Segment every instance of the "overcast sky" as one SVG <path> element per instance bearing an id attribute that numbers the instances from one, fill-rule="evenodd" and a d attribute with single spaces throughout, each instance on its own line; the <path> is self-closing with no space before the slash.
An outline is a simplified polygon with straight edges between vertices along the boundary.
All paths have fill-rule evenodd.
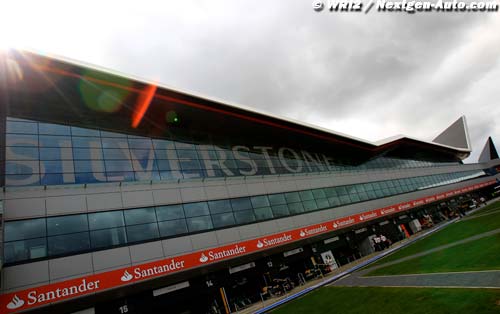
<path id="1" fill-rule="evenodd" d="M 0 45 L 26 47 L 71 58 L 162 83 L 168 86 L 318 125 L 333 130 L 373 141 L 400 134 L 430 140 L 462 115 L 467 117 L 474 154 L 466 161 L 475 161 L 488 136 L 500 142 L 500 128 L 497 124 L 500 110 L 500 13 L 381 13 L 374 10 L 366 15 L 362 13 L 314 12 L 311 0 L 146 1 L 123 1 L 12 1 L 3 4 L 0 25 Z"/>

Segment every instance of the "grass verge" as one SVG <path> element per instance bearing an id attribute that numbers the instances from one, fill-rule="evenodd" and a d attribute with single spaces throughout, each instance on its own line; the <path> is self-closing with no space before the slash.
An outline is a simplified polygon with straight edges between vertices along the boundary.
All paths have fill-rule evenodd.
<path id="1" fill-rule="evenodd" d="M 430 273 L 487 270 L 500 270 L 500 233 L 492 236 L 487 237 L 452 247 L 427 255 L 385 267 L 377 269 L 367 274 L 367 276 Z"/>
<path id="2" fill-rule="evenodd" d="M 464 313 L 487 314 L 500 312 L 500 289 L 457 289 L 435 288 L 398 288 L 376 287 L 324 287 L 301 298 L 284 305 L 271 313 L 280 314 L 290 313 L 299 314 L 332 313 L 353 314 L 362 313 L 379 314 L 396 313 L 413 314 L 447 314 Z"/>
<path id="3" fill-rule="evenodd" d="M 378 265 L 393 261 L 408 256 L 422 252 L 444 245 L 464 239 L 479 234 L 500 228 L 500 212 L 467 220 L 460 221 L 449 226 L 429 236 L 382 259 L 371 265 Z"/>

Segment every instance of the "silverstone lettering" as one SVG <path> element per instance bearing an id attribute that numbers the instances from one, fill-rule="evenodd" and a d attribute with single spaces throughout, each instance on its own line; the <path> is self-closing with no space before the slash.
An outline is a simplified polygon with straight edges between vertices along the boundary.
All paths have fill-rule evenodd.
<path id="1" fill-rule="evenodd" d="M 21 145 L 29 147 L 38 147 L 38 142 L 22 139 L 10 139 L 6 151 L 8 167 L 29 169 L 30 174 L 19 176 L 7 176 L 7 185 L 14 186 L 30 185 L 45 180 L 49 180 L 55 184 L 83 183 L 132 180 L 135 171 L 136 180 L 151 180 L 155 178 L 153 172 L 158 171 L 167 173 L 173 179 L 206 177 L 266 174 L 276 174 L 278 168 L 290 173 L 322 171 L 334 170 L 331 157 L 325 155 L 287 147 L 253 146 L 234 145 L 229 150 L 210 145 L 199 145 L 197 149 L 200 156 L 177 156 L 172 142 L 162 145 L 161 149 L 145 148 L 137 149 L 129 146 L 127 140 L 115 143 L 114 158 L 129 162 L 125 166 L 110 173 L 105 166 L 106 155 L 102 158 L 101 141 L 91 140 L 77 146 L 79 156 L 74 156 L 72 142 L 68 140 L 60 140 L 56 143 L 59 147 L 53 149 L 58 151 L 53 154 L 59 156 L 57 160 L 48 161 L 43 160 L 36 164 L 41 166 L 34 166 L 32 160 L 37 159 L 37 156 L 27 156 L 32 151 L 18 151 L 14 145 Z M 83 159 L 88 160 L 85 170 L 79 170 L 74 160 Z M 257 154 L 262 156 L 265 163 L 260 165 L 251 157 Z M 191 169 L 193 163 L 199 164 L 201 169 Z M 180 170 L 186 167 L 192 171 Z M 41 141 L 40 146 L 45 145 Z M 238 166 L 234 167 L 234 161 Z"/>

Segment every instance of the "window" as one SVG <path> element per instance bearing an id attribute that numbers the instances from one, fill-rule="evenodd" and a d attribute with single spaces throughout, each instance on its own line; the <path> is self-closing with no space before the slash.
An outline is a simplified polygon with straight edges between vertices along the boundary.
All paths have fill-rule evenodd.
<path id="1" fill-rule="evenodd" d="M 66 234 L 70 233 L 74 233 L 88 230 L 88 223 L 86 214 L 79 215 L 75 215 L 55 217 L 51 217 L 47 218 L 47 230 L 49 236 L 54 235 Z M 50 250 L 50 244 L 49 246 L 49 252 Z"/>
<path id="2" fill-rule="evenodd" d="M 46 238 L 34 238 L 36 239 L 31 239 L 19 241 L 9 242 L 4 243 L 4 258 L 6 263 L 9 263 L 26 260 L 40 258 L 47 256 L 47 251 Z"/>
<path id="3" fill-rule="evenodd" d="M 89 224 L 90 230 L 110 228 L 125 226 L 123 212 L 121 211 L 108 211 L 110 212 L 93 213 L 89 215 Z"/>
<path id="4" fill-rule="evenodd" d="M 273 218 L 273 214 L 271 208 L 272 207 L 264 207 L 262 208 L 254 209 L 255 217 L 259 220 L 264 220 Z"/>
<path id="5" fill-rule="evenodd" d="M 256 219 L 256 218 L 253 211 L 251 210 L 246 210 L 242 211 L 234 212 L 234 216 L 236 221 L 236 223 L 241 224 L 254 222 Z"/>
<path id="6" fill-rule="evenodd" d="M 182 205 L 169 205 L 167 206 L 162 206 L 156 207 L 156 213 L 158 221 L 169 220 L 173 220 L 177 219 L 184 218 L 184 211 Z"/>
<path id="7" fill-rule="evenodd" d="M 155 223 L 151 223 L 135 225 L 126 227 L 127 235 L 128 242 L 136 242 L 148 240 L 153 239 L 159 237 L 158 226 L 156 222 Z"/>
<path id="8" fill-rule="evenodd" d="M 197 203 L 191 203 L 185 204 L 183 205 L 185 214 L 186 214 L 186 217 L 193 217 L 198 216 L 209 215 L 208 203 L 204 202 L 199 202 Z"/>
<path id="9" fill-rule="evenodd" d="M 257 208 L 261 207 L 270 206 L 269 201 L 266 195 L 262 195 L 264 196 L 254 196 L 250 198 L 253 208 Z"/>
<path id="10" fill-rule="evenodd" d="M 245 210 L 251 209 L 252 207 L 252 203 L 250 202 L 250 198 L 246 197 L 241 198 L 231 199 L 231 204 L 234 211 Z"/>
<path id="11" fill-rule="evenodd" d="M 208 203 L 210 210 L 211 213 L 214 214 L 230 212 L 232 211 L 231 204 L 229 200 L 220 200 L 216 201 L 209 201 Z"/>
<path id="12" fill-rule="evenodd" d="M 271 205 L 279 205 L 286 204 L 286 202 L 285 198 L 283 194 L 272 194 L 274 195 L 269 195 L 269 201 Z"/>
<path id="13" fill-rule="evenodd" d="M 127 225 L 131 225 L 142 224 L 156 221 L 156 217 L 154 208 L 150 207 L 152 208 L 141 208 L 130 210 L 126 210 L 124 211 L 125 217 L 125 221 Z"/>
<path id="14" fill-rule="evenodd" d="M 181 219 L 177 220 L 161 221 L 158 224 L 161 237 L 166 237 L 181 234 L 187 233 L 189 231 L 188 230 L 185 219 Z"/>
<path id="15" fill-rule="evenodd" d="M 212 219 L 214 227 L 217 228 L 226 226 L 233 225 L 235 224 L 235 220 L 232 212 L 228 213 L 227 213 L 212 215 Z"/>
<path id="16" fill-rule="evenodd" d="M 91 231 L 90 234 L 90 239 L 92 248 L 99 248 L 110 247 L 127 243 L 125 228 L 121 227 L 119 228 L 115 228 L 99 230 Z"/>
<path id="17" fill-rule="evenodd" d="M 275 205 L 277 206 L 272 206 L 273 216 L 276 217 L 281 217 L 289 215 L 289 211 L 287 205 Z"/>
<path id="18" fill-rule="evenodd" d="M 5 223 L 5 228 L 4 241 L 12 241 L 46 236 L 46 227 L 45 218 L 38 219 L 34 219 L 15 221 Z"/>
<path id="19" fill-rule="evenodd" d="M 203 230 L 212 229 L 213 227 L 212 222 L 210 218 L 210 216 L 202 216 L 198 217 L 190 218 L 186 219 L 187 225 L 190 232 L 194 232 Z"/>
<path id="20" fill-rule="evenodd" d="M 90 247 L 89 235 L 88 232 L 82 232 L 76 233 L 48 237 L 48 248 L 49 256 L 59 255 L 85 251 L 89 249 Z"/>

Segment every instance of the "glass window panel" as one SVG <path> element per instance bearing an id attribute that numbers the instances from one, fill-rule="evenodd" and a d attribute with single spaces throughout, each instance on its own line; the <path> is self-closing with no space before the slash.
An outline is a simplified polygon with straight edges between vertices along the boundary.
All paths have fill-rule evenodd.
<path id="1" fill-rule="evenodd" d="M 362 201 L 364 201 L 368 200 L 368 196 L 367 193 L 363 192 L 358 194 L 359 195 L 359 199 Z"/>
<path id="2" fill-rule="evenodd" d="M 252 205 L 255 208 L 263 207 L 268 206 L 270 205 L 269 201 L 266 195 L 261 195 L 263 196 L 254 196 L 250 198 Z"/>
<path id="3" fill-rule="evenodd" d="M 104 170 L 104 165 L 102 161 L 82 160 L 75 160 L 74 163 L 74 171 L 77 173 L 87 172 L 90 173 L 94 172 L 94 167 L 96 171 L 100 168 L 101 171 Z"/>
<path id="4" fill-rule="evenodd" d="M 104 149 L 103 147 L 103 150 L 104 158 L 108 160 L 126 160 L 131 159 L 130 153 L 128 149 Z"/>
<path id="5" fill-rule="evenodd" d="M 11 241 L 25 239 L 40 237 L 46 236 L 46 227 L 45 218 L 40 218 L 38 219 L 32 219 L 15 221 L 5 222 L 4 241 Z"/>
<path id="6" fill-rule="evenodd" d="M 125 225 L 124 219 L 122 211 L 109 211 L 107 212 L 93 213 L 89 214 L 89 224 L 90 230 L 101 229 L 107 228 L 120 227 Z"/>
<path id="7" fill-rule="evenodd" d="M 151 223 L 135 225 L 126 227 L 127 235 L 127 239 L 129 243 L 143 241 L 157 238 L 159 237 L 158 226 L 156 222 L 155 223 Z"/>
<path id="8" fill-rule="evenodd" d="M 71 135 L 69 126 L 54 124 L 43 123 L 39 123 L 39 134 L 54 135 Z"/>
<path id="9" fill-rule="evenodd" d="M 101 136 L 103 137 L 120 138 L 126 138 L 126 135 L 124 134 L 113 132 L 105 131 L 101 131 Z"/>
<path id="10" fill-rule="evenodd" d="M 6 126 L 6 132 L 8 133 L 29 134 L 37 134 L 38 132 L 37 123 L 26 122 L 12 121 L 7 121 Z"/>
<path id="11" fill-rule="evenodd" d="M 80 233 L 75 233 L 63 235 L 48 237 L 48 256 L 67 254 L 79 252 L 86 251 L 90 249 L 89 232 L 82 232 Z"/>
<path id="12" fill-rule="evenodd" d="M 193 150 L 179 149 L 177 152 L 178 158 L 183 159 L 198 159 L 198 155 L 196 151 L 197 150 L 191 149 Z"/>
<path id="13" fill-rule="evenodd" d="M 291 214 L 297 214 L 302 213 L 304 212 L 304 208 L 302 203 L 300 202 L 298 203 L 292 203 L 288 204 L 288 207 Z"/>
<path id="14" fill-rule="evenodd" d="M 288 192 L 290 193 L 285 193 L 284 195 L 287 202 L 288 203 L 292 203 L 301 202 L 301 200 L 298 192 Z"/>
<path id="15" fill-rule="evenodd" d="M 255 221 L 256 219 L 254 214 L 252 210 L 246 210 L 242 211 L 234 212 L 234 216 L 238 224 L 250 223 Z"/>
<path id="16" fill-rule="evenodd" d="M 323 189 L 316 189 L 312 190 L 313 195 L 315 199 L 323 198 L 327 197 L 326 196 Z"/>
<path id="17" fill-rule="evenodd" d="M 9 242 L 4 243 L 4 259 L 5 263 L 10 263 L 22 261 L 39 258 L 45 257 L 47 256 L 47 252 L 46 237 L 42 238 L 38 238 L 19 241 Z"/>
<path id="18" fill-rule="evenodd" d="M 312 192 L 309 190 L 305 191 L 300 191 L 299 193 L 302 201 L 313 200 L 314 198 Z"/>
<path id="19" fill-rule="evenodd" d="M 316 199 L 316 203 L 318 208 L 321 209 L 327 208 L 330 207 L 328 200 L 325 198 L 319 198 L 321 199 Z"/>
<path id="20" fill-rule="evenodd" d="M 340 196 L 340 202 L 342 205 L 351 203 L 351 200 L 349 196 L 347 195 L 344 195 Z"/>
<path id="21" fill-rule="evenodd" d="M 119 228 L 115 228 L 99 230 L 91 231 L 90 236 L 91 244 L 92 248 L 101 248 L 110 247 L 127 243 L 125 228 L 121 227 Z"/>
<path id="22" fill-rule="evenodd" d="M 38 160 L 39 158 L 39 148 L 37 147 L 18 147 L 15 146 L 11 147 L 6 147 L 6 160 Z"/>
<path id="23" fill-rule="evenodd" d="M 285 198 L 283 194 L 273 194 L 268 196 L 269 197 L 269 201 L 271 205 L 279 205 L 286 204 L 286 202 Z"/>
<path id="24" fill-rule="evenodd" d="M 290 214 L 288 209 L 287 205 L 275 205 L 277 206 L 272 206 L 273 216 L 275 217 L 279 217 L 286 216 Z"/>
<path id="25" fill-rule="evenodd" d="M 119 149 L 128 150 L 129 148 L 127 139 L 121 138 L 104 138 L 104 137 L 101 139 L 102 143 L 102 147 L 106 149 Z"/>
<path id="26" fill-rule="evenodd" d="M 303 201 L 303 204 L 305 211 L 309 211 L 316 210 L 318 208 L 316 202 L 313 200 L 309 200 L 307 201 Z"/>
<path id="27" fill-rule="evenodd" d="M 329 197 L 336 197 L 337 195 L 335 188 L 325 188 L 324 191 L 326 196 Z"/>
<path id="28" fill-rule="evenodd" d="M 346 195 L 347 193 L 347 191 L 345 187 L 343 186 L 339 186 L 341 187 L 336 187 L 335 189 L 337 193 L 337 195 Z"/>
<path id="29" fill-rule="evenodd" d="M 5 172 L 6 174 L 17 175 L 25 174 L 30 175 L 34 173 L 39 173 L 39 163 L 38 161 L 28 160 L 20 160 L 18 161 L 7 161 L 5 165 Z"/>
<path id="30" fill-rule="evenodd" d="M 58 160 L 54 161 L 46 161 L 48 160 L 40 162 L 43 164 L 45 171 L 45 173 L 49 174 L 58 173 L 63 173 L 62 165 L 63 167 L 62 161 Z"/>
<path id="31" fill-rule="evenodd" d="M 106 173 L 107 172 L 120 172 L 124 171 L 125 172 L 129 172 L 133 171 L 132 165 L 130 160 L 105 160 Z"/>
<path id="32" fill-rule="evenodd" d="M 359 202 L 360 200 L 360 196 L 359 198 L 358 194 L 352 194 L 348 195 L 350 196 L 352 202 Z"/>
<path id="33" fill-rule="evenodd" d="M 162 221 L 158 223 L 161 237 L 168 237 L 170 236 L 184 234 L 188 232 L 188 231 L 185 219 L 180 219 L 176 220 Z"/>
<path id="34" fill-rule="evenodd" d="M 38 146 L 38 135 L 21 135 L 7 134 L 6 137 L 6 146 Z"/>
<path id="35" fill-rule="evenodd" d="M 188 218 L 186 220 L 189 232 L 194 232 L 203 230 L 212 229 L 213 228 L 212 223 L 210 216 L 202 216 L 198 217 Z"/>
<path id="36" fill-rule="evenodd" d="M 340 201 L 339 201 L 338 197 L 329 197 L 328 200 L 329 204 L 331 207 L 335 207 L 340 205 Z"/>
<path id="37" fill-rule="evenodd" d="M 101 139 L 97 137 L 77 137 L 73 136 L 72 139 L 72 145 L 73 147 L 86 148 L 100 148 L 102 147 L 101 143 Z"/>
<path id="38" fill-rule="evenodd" d="M 242 197 L 244 198 L 239 198 L 231 199 L 231 204 L 234 211 L 244 210 L 251 209 L 252 207 L 252 205 L 250 201 L 250 198 L 246 197 Z"/>
<path id="39" fill-rule="evenodd" d="M 235 224 L 235 220 L 232 212 L 228 213 L 218 214 L 212 215 L 212 220 L 213 222 L 214 228 L 218 228 Z"/>
<path id="40" fill-rule="evenodd" d="M 231 212 L 232 210 L 231 205 L 229 200 L 219 200 L 217 201 L 209 201 L 208 203 L 210 210 L 211 213 L 214 214 L 220 213 Z"/>
<path id="41" fill-rule="evenodd" d="M 131 225 L 147 223 L 156 221 L 155 209 L 152 207 L 148 207 L 150 208 L 140 208 L 129 210 L 124 210 L 125 221 L 127 225 Z"/>
<path id="42" fill-rule="evenodd" d="M 174 142 L 169 140 L 153 139 L 152 142 L 153 142 L 153 146 L 155 150 L 168 150 L 166 149 L 173 150 L 175 147 Z"/>
<path id="43" fill-rule="evenodd" d="M 100 131 L 91 129 L 88 129 L 77 127 L 72 126 L 71 128 L 71 132 L 73 136 L 92 136 L 99 137 L 100 135 Z"/>
<path id="44" fill-rule="evenodd" d="M 71 137 L 67 136 L 44 135 L 39 135 L 40 146 L 45 147 L 72 147 Z"/>
<path id="45" fill-rule="evenodd" d="M 88 223 L 86 214 L 82 214 L 78 215 L 74 215 L 54 217 L 47 217 L 47 231 L 48 235 L 56 235 L 70 233 L 74 233 L 88 230 Z"/>
<path id="46" fill-rule="evenodd" d="M 129 137 L 128 142 L 130 148 L 141 149 L 145 149 L 149 150 L 153 148 L 152 141 L 151 139 L 147 138 L 130 138 Z"/>
<path id="47" fill-rule="evenodd" d="M 184 204 L 184 211 L 186 215 L 186 217 L 193 217 L 197 216 L 208 215 L 209 214 L 209 210 L 207 202 L 200 202 L 196 203 L 192 203 Z"/>
<path id="48" fill-rule="evenodd" d="M 59 160 L 63 159 L 61 155 L 61 149 L 59 148 L 47 148 L 43 147 L 41 148 L 40 149 L 40 160 Z"/>
<path id="49" fill-rule="evenodd" d="M 255 216 L 257 220 L 262 220 L 269 219 L 273 218 L 273 215 L 271 207 L 261 207 L 263 208 L 254 209 Z"/>
<path id="50" fill-rule="evenodd" d="M 31 175 L 5 175 L 6 182 L 6 186 L 17 186 L 21 185 L 24 186 L 35 185 L 39 185 L 40 178 L 39 174 L 33 174 Z"/>
<path id="51" fill-rule="evenodd" d="M 362 184 L 358 184 L 356 185 L 355 186 L 356 192 L 359 193 L 365 192 L 365 190 Z"/>
<path id="52" fill-rule="evenodd" d="M 156 207 L 156 213 L 158 221 L 169 220 L 184 218 L 184 211 L 182 205 L 178 204 L 180 205 L 174 205 L 160 206 Z"/>

